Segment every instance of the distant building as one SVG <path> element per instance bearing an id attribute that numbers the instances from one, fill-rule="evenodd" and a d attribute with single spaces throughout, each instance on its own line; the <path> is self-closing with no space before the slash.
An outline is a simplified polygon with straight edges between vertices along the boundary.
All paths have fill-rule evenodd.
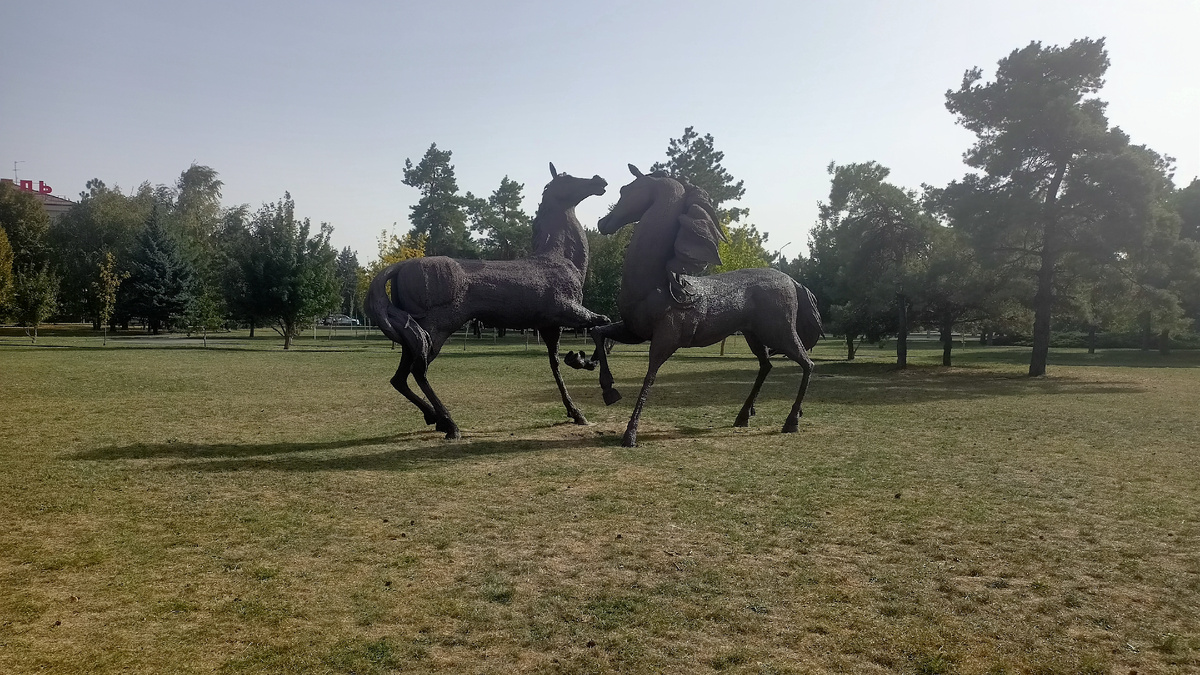
<path id="1" fill-rule="evenodd" d="M 32 180 L 21 180 L 15 183 L 12 179 L 0 179 L 0 182 L 12 184 L 19 190 L 30 193 L 40 201 L 52 222 L 56 220 L 77 203 L 54 195 L 50 187 L 40 180 L 35 188 Z"/>

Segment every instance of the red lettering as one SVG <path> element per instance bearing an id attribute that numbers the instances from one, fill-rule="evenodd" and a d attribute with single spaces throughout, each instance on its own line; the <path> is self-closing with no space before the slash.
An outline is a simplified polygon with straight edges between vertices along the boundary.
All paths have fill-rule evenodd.
<path id="1" fill-rule="evenodd" d="M 29 191 L 33 191 L 33 185 L 32 180 L 20 180 L 19 185 L 19 189 Z"/>
<path id="2" fill-rule="evenodd" d="M 51 186 L 47 185 L 42 181 L 39 180 L 38 185 L 38 191 L 43 194 L 48 194 L 52 192 Z"/>

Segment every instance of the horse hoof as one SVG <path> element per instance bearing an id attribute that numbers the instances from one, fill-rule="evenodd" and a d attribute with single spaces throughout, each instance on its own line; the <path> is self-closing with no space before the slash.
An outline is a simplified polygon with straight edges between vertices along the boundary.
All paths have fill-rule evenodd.
<path id="1" fill-rule="evenodd" d="M 424 420 L 426 425 L 430 425 L 438 423 L 438 419 L 436 415 L 432 413 L 424 413 Z"/>
<path id="2" fill-rule="evenodd" d="M 632 434 L 627 432 L 624 436 L 622 440 L 622 447 L 637 447 L 636 437 L 636 433 Z"/>
<path id="3" fill-rule="evenodd" d="M 589 425 L 589 423 L 586 419 L 583 414 L 579 413 L 571 416 L 574 424 L 584 426 Z"/>
<path id="4" fill-rule="evenodd" d="M 456 440 L 461 439 L 461 434 L 458 429 L 454 429 L 445 433 L 445 440 Z"/>
<path id="5" fill-rule="evenodd" d="M 734 427 L 748 427 L 748 416 L 739 415 L 735 420 L 733 424 Z"/>
<path id="6" fill-rule="evenodd" d="M 782 429 L 782 433 L 798 433 L 798 421 L 794 420 L 790 420 L 785 423 Z"/>
<path id="7" fill-rule="evenodd" d="M 582 352 L 578 353 L 569 350 L 563 359 L 563 363 L 572 368 L 577 370 L 586 368 L 586 364 L 581 358 Z"/>
<path id="8" fill-rule="evenodd" d="M 612 405 L 622 399 L 622 395 L 615 389 L 611 388 L 603 390 L 603 399 L 606 406 Z"/>

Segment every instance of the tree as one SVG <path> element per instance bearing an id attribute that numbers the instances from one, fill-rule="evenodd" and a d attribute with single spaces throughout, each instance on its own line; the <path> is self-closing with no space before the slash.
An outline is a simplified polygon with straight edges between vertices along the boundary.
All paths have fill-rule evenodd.
<path id="1" fill-rule="evenodd" d="M 415 233 L 428 235 L 427 255 L 443 255 L 455 257 L 478 257 L 478 247 L 471 239 L 467 230 L 466 199 L 459 195 L 453 166 L 450 162 L 452 152 L 439 150 L 434 142 L 415 166 L 409 158 L 405 160 L 403 184 L 419 189 L 422 197 L 411 209 L 410 219 Z"/>
<path id="2" fill-rule="evenodd" d="M 359 270 L 357 284 L 358 309 L 362 309 L 361 303 L 365 299 L 370 282 L 387 267 L 395 263 L 414 258 L 424 257 L 427 240 L 427 235 L 418 235 L 411 231 L 401 236 L 383 230 L 377 238 L 378 254 L 377 258 L 365 267 Z"/>
<path id="3" fill-rule="evenodd" d="M 99 321 L 102 328 L 102 346 L 106 345 L 108 325 L 114 313 L 121 283 L 130 276 L 128 272 L 117 269 L 115 257 L 111 251 L 105 251 L 104 259 L 100 266 L 99 278 L 96 285 L 97 303 L 99 310 Z"/>
<path id="4" fill-rule="evenodd" d="M 145 320 L 151 333 L 157 334 L 161 328 L 170 328 L 187 310 L 194 297 L 194 275 L 190 266 L 184 258 L 176 241 L 164 229 L 160 219 L 158 209 L 154 208 L 139 236 L 129 264 L 129 278 L 123 298 L 126 311 Z"/>
<path id="5" fill-rule="evenodd" d="M 182 254 L 196 275 L 199 283 L 207 288 L 220 286 L 221 268 L 221 259 L 218 255 L 218 236 L 226 212 L 221 206 L 221 191 L 223 184 L 214 168 L 193 164 L 180 174 L 173 190 L 169 190 L 169 206 L 164 222 L 168 230 L 178 240 Z"/>
<path id="6" fill-rule="evenodd" d="M 246 233 L 244 248 L 236 254 L 236 283 L 244 297 L 243 301 L 256 320 L 269 321 L 274 329 L 284 337 L 284 349 L 290 349 L 291 342 L 305 323 L 337 306 L 339 301 L 339 288 L 336 273 L 336 253 L 329 243 L 332 228 L 327 224 L 322 224 L 318 233 L 310 235 L 311 225 L 309 219 L 297 220 L 294 214 L 294 203 L 288 193 L 276 204 L 266 204 L 255 215 Z"/>
<path id="7" fill-rule="evenodd" d="M 633 228 L 621 228 L 615 235 L 606 236 L 596 230 L 590 229 L 585 230 L 589 246 L 589 262 L 583 289 L 585 307 L 594 312 L 608 316 L 614 321 L 621 321 L 618 300 L 622 279 L 625 252 L 631 238 Z"/>
<path id="8" fill-rule="evenodd" d="M 472 229 L 484 235 L 482 250 L 482 256 L 487 259 L 511 260 L 524 257 L 529 254 L 532 237 L 531 217 L 521 209 L 523 185 L 511 180 L 506 175 L 496 190 L 486 199 L 476 197 L 469 192 L 466 196 L 467 210 L 472 222 Z"/>
<path id="9" fill-rule="evenodd" d="M 35 267 L 26 265 L 14 275 L 12 313 L 17 322 L 25 328 L 26 335 L 31 337 L 31 341 L 36 343 L 38 327 L 53 314 L 57 307 L 57 299 L 59 280 L 46 266 Z"/>
<path id="10" fill-rule="evenodd" d="M 680 138 L 668 140 L 667 161 L 653 164 L 650 171 L 665 171 L 675 177 L 683 179 L 707 191 L 721 223 L 733 223 L 748 214 L 748 210 L 740 208 L 721 209 L 721 205 L 727 202 L 739 200 L 744 194 L 743 180 L 735 181 L 730 173 L 723 167 L 724 153 L 715 149 L 713 136 L 709 134 L 701 136 L 689 125 Z"/>
<path id="11" fill-rule="evenodd" d="M 100 329 L 98 298 L 92 291 L 106 252 L 112 252 L 121 266 L 128 261 L 137 239 L 158 199 L 155 190 L 146 182 L 127 197 L 117 186 L 110 188 L 98 179 L 89 180 L 79 202 L 51 225 L 48 236 L 52 265 L 61 279 L 63 301 L 60 311 L 72 316 L 91 320 L 95 329 Z M 116 314 L 122 314 L 119 306 Z"/>
<path id="12" fill-rule="evenodd" d="M 737 225 L 730 223 L 723 226 L 728 240 L 717 243 L 721 264 L 712 268 L 712 273 L 719 273 L 742 269 L 768 267 L 770 254 L 766 253 L 765 246 L 767 235 L 759 232 L 753 224 Z"/>
<path id="13" fill-rule="evenodd" d="M 224 317 L 223 305 L 221 296 L 212 289 L 205 289 L 197 294 L 197 295 L 189 306 L 184 318 L 190 332 L 201 331 L 203 347 L 207 348 L 207 333 L 218 328 L 222 325 Z"/>
<path id="14" fill-rule="evenodd" d="M 928 261 L 930 232 L 937 222 L 920 207 L 915 193 L 885 182 L 890 170 L 874 162 L 838 166 L 831 163 L 828 169 L 832 177 L 829 203 L 819 205 L 820 228 L 817 234 L 824 245 L 834 248 L 821 252 L 835 268 L 836 284 L 844 301 L 839 312 L 845 328 L 870 331 L 871 326 L 880 324 L 877 314 L 890 313 L 896 317 L 894 332 L 897 336 L 897 365 L 903 369 L 907 364 L 907 337 L 912 299 Z"/>
<path id="15" fill-rule="evenodd" d="M 7 310 L 12 301 L 13 281 L 13 253 L 4 229 L 0 229 L 0 321 L 4 318 Z"/>
<path id="16" fill-rule="evenodd" d="M 973 192 L 984 192 L 1002 211 L 978 211 L 973 228 L 976 242 L 1009 259 L 1011 266 L 1028 265 L 1035 277 L 1033 339 L 1029 375 L 1045 375 L 1051 327 L 1062 266 L 1071 255 L 1108 255 L 1119 251 L 1119 245 L 1105 236 L 1130 236 L 1113 226 L 1119 221 L 1139 229 L 1143 223 L 1126 219 L 1109 199 L 1095 200 L 1106 189 L 1130 206 L 1143 195 L 1116 189 L 1104 165 L 1120 164 L 1129 139 L 1117 129 L 1109 129 L 1104 102 L 1093 95 L 1102 87 L 1109 60 L 1103 41 L 1083 38 L 1065 47 L 1044 47 L 1036 41 L 999 61 L 995 81 L 981 84 L 982 72 L 978 67 L 967 71 L 959 89 L 946 92 L 946 106 L 963 126 L 977 134 L 978 140 L 965 155 L 967 165 L 984 171 L 984 176 L 971 176 L 946 188 L 951 197 L 970 199 Z"/>
<path id="17" fill-rule="evenodd" d="M 336 275 L 339 287 L 339 294 L 341 298 L 340 311 L 351 316 L 359 313 L 359 294 L 358 282 L 360 275 L 361 269 L 356 252 L 347 247 L 338 254 L 336 261 Z"/>
<path id="18" fill-rule="evenodd" d="M 31 193 L 21 190 L 6 182 L 0 182 L 0 228 L 5 234 L 12 253 L 14 269 L 19 269 L 31 266 L 37 267 L 46 263 L 47 249 L 47 236 L 50 226 L 49 217 L 40 202 Z"/>

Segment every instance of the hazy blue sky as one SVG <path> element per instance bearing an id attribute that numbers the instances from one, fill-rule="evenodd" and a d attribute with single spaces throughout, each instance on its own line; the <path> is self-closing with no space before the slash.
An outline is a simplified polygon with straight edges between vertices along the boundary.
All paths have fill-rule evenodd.
<path id="1" fill-rule="evenodd" d="M 714 136 L 729 171 L 744 182 L 751 218 L 789 257 L 806 250 L 806 234 L 828 189 L 828 162 L 880 161 L 900 185 L 943 184 L 967 171 L 960 158 L 973 139 L 944 108 L 944 96 L 971 66 L 981 66 L 990 80 L 998 59 L 1034 40 L 1063 46 L 1078 37 L 1106 37 L 1112 65 L 1101 97 L 1109 102 L 1109 117 L 1138 143 L 1177 158 L 1177 184 L 1187 184 L 1200 170 L 1200 2 L 1019 1 L 1015 2 L 602 2 L 73 2 L 5 0 L 0 21 L 0 176 L 11 177 L 15 160 L 22 178 L 44 181 L 73 200 L 91 177 L 130 190 L 143 181 L 170 184 L 192 162 L 212 166 L 225 183 L 224 203 L 260 205 L 292 192 L 299 214 L 335 225 L 334 245 L 355 247 L 364 262 L 375 255 L 375 235 L 396 223 L 402 232 L 418 192 L 401 183 L 404 159 L 418 160 L 432 142 L 452 151 L 460 188 L 488 195 L 506 175 L 523 184 L 531 212 L 548 177 L 547 161 L 574 175 L 602 174 L 614 187 L 628 181 L 626 162 L 646 167 L 665 158 L 666 143 L 689 125 Z M 583 203 L 580 218 L 592 227 L 616 191 Z"/>

